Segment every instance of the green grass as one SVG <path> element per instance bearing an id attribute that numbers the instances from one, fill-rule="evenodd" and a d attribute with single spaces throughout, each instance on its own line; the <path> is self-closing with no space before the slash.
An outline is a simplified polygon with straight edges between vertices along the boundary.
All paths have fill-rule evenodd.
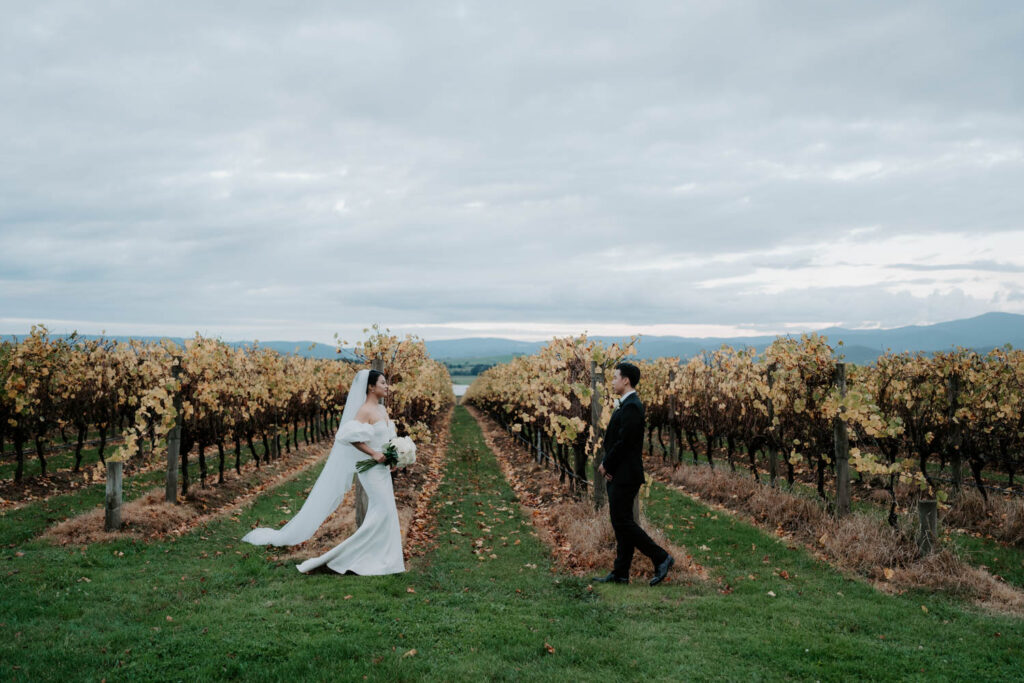
<path id="1" fill-rule="evenodd" d="M 477 375 L 452 375 L 451 377 L 453 385 L 454 384 L 470 385 L 477 379 Z"/>
<path id="2" fill-rule="evenodd" d="M 61 441 L 57 440 L 44 447 L 48 449 L 59 446 L 60 450 L 44 450 L 44 456 L 47 461 L 47 472 L 52 473 L 62 469 L 72 469 L 74 465 L 74 448 L 64 449 Z M 36 453 L 34 442 L 25 442 L 23 451 L 24 461 L 24 477 L 38 476 L 41 472 L 41 465 Z M 2 455 L 3 462 L 0 462 L 0 480 L 12 480 L 17 466 L 15 453 L 9 444 L 6 451 Z M 82 469 L 88 467 L 99 461 L 97 444 L 92 446 L 83 446 L 81 464 Z M 107 442 L 104 452 L 105 457 L 113 456 L 118 450 L 120 443 L 117 439 L 112 439 L 115 443 Z M 98 438 L 98 434 L 92 433 L 87 441 Z"/>
<path id="3" fill-rule="evenodd" d="M 992 539 L 960 533 L 950 533 L 948 538 L 963 558 L 973 565 L 986 567 L 991 573 L 1001 576 L 1006 582 L 1024 589 L 1024 549 L 1001 543 Z"/>
<path id="4" fill-rule="evenodd" d="M 237 541 L 253 523 L 277 523 L 280 505 L 298 506 L 319 470 L 307 471 L 265 495 L 234 519 L 225 518 L 175 540 L 149 544 L 131 542 L 95 544 L 86 550 L 53 548 L 31 540 L 0 552 L 0 659 L 3 676 L 18 680 L 184 680 L 231 678 L 262 680 L 594 680 L 904 679 L 1017 678 L 1024 641 L 1019 620 L 979 614 L 949 599 L 927 595 L 885 596 L 740 522 L 712 512 L 675 492 L 656 485 L 649 502 L 649 515 L 677 541 L 690 546 L 714 576 L 707 584 L 673 580 L 654 589 L 642 584 L 588 588 L 586 580 L 552 572 L 550 556 L 519 509 L 474 421 L 463 408 L 455 409 L 446 478 L 436 497 L 437 547 L 409 564 L 406 574 L 378 577 L 299 574 L 291 564 L 268 560 L 276 551 L 248 546 Z M 788 570 L 789 581 L 773 574 Z"/>

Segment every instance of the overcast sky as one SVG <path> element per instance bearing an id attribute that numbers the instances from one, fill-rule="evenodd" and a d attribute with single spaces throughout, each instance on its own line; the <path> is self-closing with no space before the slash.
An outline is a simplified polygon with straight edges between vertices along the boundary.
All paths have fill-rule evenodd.
<path id="1" fill-rule="evenodd" d="M 226 339 L 355 340 L 371 322 L 431 339 L 491 335 L 533 339 L 574 332 L 709 335 L 931 323 L 995 311 L 1024 313 L 1024 4 L 1013 2 L 443 2 L 246 2 L 3 2 L 0 46 L 0 333 L 24 333 L 34 321 L 58 331 L 221 336 Z"/>

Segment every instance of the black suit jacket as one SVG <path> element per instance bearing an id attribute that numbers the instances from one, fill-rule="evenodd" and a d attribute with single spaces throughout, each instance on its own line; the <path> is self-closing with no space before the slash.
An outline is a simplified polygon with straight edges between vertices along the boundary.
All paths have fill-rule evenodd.
<path id="1" fill-rule="evenodd" d="M 603 464 L 606 472 L 612 475 L 614 485 L 641 485 L 644 481 L 644 474 L 642 458 L 645 416 L 644 407 L 637 394 L 633 393 L 626 398 L 614 412 L 609 422 L 604 441 L 605 454 Z"/>

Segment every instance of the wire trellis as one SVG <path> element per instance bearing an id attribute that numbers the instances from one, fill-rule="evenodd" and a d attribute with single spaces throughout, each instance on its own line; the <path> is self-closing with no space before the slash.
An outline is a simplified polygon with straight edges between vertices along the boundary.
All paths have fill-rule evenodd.
<path id="1" fill-rule="evenodd" d="M 502 425 L 509 435 L 526 446 L 529 451 L 542 459 L 545 465 L 549 465 L 563 474 L 567 475 L 570 479 L 588 487 L 592 486 L 592 482 L 586 479 L 580 477 L 572 471 L 566 468 L 559 462 L 527 440 L 520 435 L 512 431 L 508 425 Z"/>
<path id="2" fill-rule="evenodd" d="M 869 448 L 873 448 L 876 453 L 883 454 L 886 452 L 873 436 L 865 434 L 858 424 L 848 424 L 855 435 L 855 442 L 859 444 L 866 444 Z M 981 488 L 998 493 L 1006 495 L 1010 495 L 1019 497 L 1024 496 L 1024 491 L 1015 489 L 1004 488 L 983 483 L 980 484 Z M 939 481 L 947 483 L 955 483 L 952 478 L 933 475 L 929 474 L 928 478 L 935 481 Z M 966 488 L 977 488 L 979 484 L 975 481 L 969 483 L 962 478 L 961 483 L 961 487 Z"/>
<path id="3" fill-rule="evenodd" d="M 47 455 L 51 455 L 76 449 L 77 442 L 59 443 L 48 440 L 49 448 L 45 451 Z M 105 440 L 105 446 L 117 446 L 124 443 L 124 439 L 119 436 Z M 83 449 L 91 448 L 100 444 L 100 438 L 82 442 Z M 0 456 L 14 455 L 15 451 L 13 447 L 9 449 L 5 443 L 4 451 L 0 452 Z M 31 442 L 26 442 L 31 446 Z"/>

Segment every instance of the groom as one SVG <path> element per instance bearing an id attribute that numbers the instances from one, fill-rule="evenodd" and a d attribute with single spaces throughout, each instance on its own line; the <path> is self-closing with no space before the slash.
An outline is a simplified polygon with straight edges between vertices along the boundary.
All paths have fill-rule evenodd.
<path id="1" fill-rule="evenodd" d="M 607 576 L 592 579 L 597 582 L 628 583 L 634 549 L 638 549 L 653 561 L 655 573 L 649 584 L 653 586 L 663 581 L 674 562 L 674 558 L 650 538 L 633 517 L 633 503 L 644 480 L 642 453 L 645 412 L 635 390 L 640 378 L 639 367 L 627 362 L 619 362 L 615 368 L 612 381 L 612 389 L 620 398 L 620 403 L 610 419 L 604 442 L 605 457 L 598 471 L 607 481 L 609 511 L 617 545 L 617 554 L 613 569 Z"/>

